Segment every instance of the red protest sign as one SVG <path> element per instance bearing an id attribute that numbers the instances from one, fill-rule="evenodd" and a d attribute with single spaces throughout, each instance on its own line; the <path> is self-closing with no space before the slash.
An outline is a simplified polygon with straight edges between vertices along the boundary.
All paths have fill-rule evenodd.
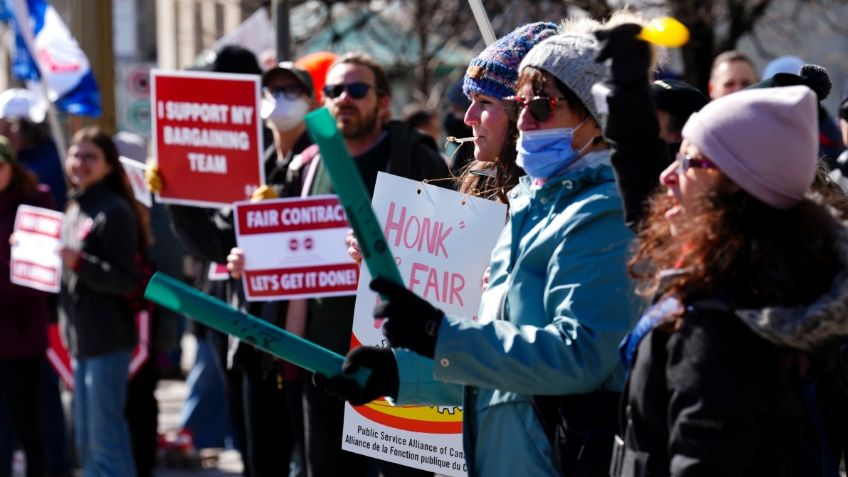
<path id="1" fill-rule="evenodd" d="M 14 242 L 11 248 L 9 268 L 10 268 L 10 281 L 15 284 L 54 293 L 58 292 L 60 288 L 61 266 L 61 259 L 58 252 L 60 243 L 61 228 L 64 214 L 52 210 L 25 205 L 20 205 L 17 210 L 14 227 Z"/>
<path id="2" fill-rule="evenodd" d="M 305 199 L 282 199 L 249 203 L 239 203 L 235 205 L 237 241 L 245 256 L 244 277 L 245 296 L 251 301 L 349 295 L 354 294 L 358 283 L 359 269 L 348 255 L 344 239 L 349 228 L 342 206 L 337 196 L 313 196 Z"/>
<path id="3" fill-rule="evenodd" d="M 59 325 L 51 322 L 48 326 L 48 347 L 46 354 L 48 361 L 64 384 L 71 390 L 75 388 L 74 376 L 70 354 L 60 335 Z M 133 378 L 138 372 L 141 367 L 149 358 L 150 336 L 151 327 L 150 320 L 150 312 L 144 310 L 136 313 L 135 318 L 139 341 L 132 353 L 129 368 L 129 377 Z"/>
<path id="4" fill-rule="evenodd" d="M 151 70 L 153 114 L 154 155 L 157 159 L 164 189 L 156 196 L 162 202 L 211 207 L 226 205 L 249 198 L 254 189 L 264 182 L 264 170 L 262 166 L 261 125 L 258 110 L 260 87 L 260 76 L 237 74 Z"/>

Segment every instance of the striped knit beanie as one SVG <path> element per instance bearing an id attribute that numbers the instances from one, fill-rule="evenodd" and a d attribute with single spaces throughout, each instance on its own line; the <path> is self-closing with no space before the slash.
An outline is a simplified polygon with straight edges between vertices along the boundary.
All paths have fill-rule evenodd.
<path id="1" fill-rule="evenodd" d="M 469 98 L 472 93 L 482 94 L 501 99 L 515 94 L 515 84 L 518 78 L 518 67 L 525 54 L 535 45 L 541 41 L 558 33 L 559 29 L 556 24 L 548 22 L 538 22 L 525 25 L 516 29 L 489 46 L 475 58 L 471 61 L 464 78 L 463 91 Z"/>

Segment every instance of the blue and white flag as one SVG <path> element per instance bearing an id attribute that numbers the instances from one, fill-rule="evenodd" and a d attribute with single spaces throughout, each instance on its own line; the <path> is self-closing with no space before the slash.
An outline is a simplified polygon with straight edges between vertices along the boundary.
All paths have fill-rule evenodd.
<path id="1" fill-rule="evenodd" d="M 12 69 L 14 76 L 29 83 L 42 81 L 49 100 L 55 104 L 58 110 L 72 114 L 99 117 L 101 113 L 101 104 L 100 93 L 87 58 L 54 8 L 44 0 L 0 0 L 0 20 L 8 21 L 15 34 L 15 46 Z"/>

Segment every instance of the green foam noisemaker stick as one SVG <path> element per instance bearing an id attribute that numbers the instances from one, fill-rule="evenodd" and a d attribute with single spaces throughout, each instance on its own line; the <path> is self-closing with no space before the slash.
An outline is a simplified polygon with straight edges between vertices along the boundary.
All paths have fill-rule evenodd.
<path id="1" fill-rule="evenodd" d="M 353 160 L 332 117 L 326 108 L 320 108 L 305 115 L 306 127 L 314 143 L 319 146 L 323 165 L 328 172 L 335 192 L 339 197 L 347 216 L 348 221 L 356 234 L 366 265 L 373 278 L 382 277 L 404 286 L 404 283 L 371 205 L 371 200 Z"/>
<path id="2" fill-rule="evenodd" d="M 238 311 L 224 302 L 203 293 L 166 274 L 157 271 L 150 280 L 145 291 L 145 298 L 173 311 L 180 313 L 217 330 L 235 336 L 268 353 L 306 369 L 330 377 L 340 374 L 344 357 L 340 355 L 251 315 Z M 350 376 L 363 388 L 371 371 L 361 368 Z"/>

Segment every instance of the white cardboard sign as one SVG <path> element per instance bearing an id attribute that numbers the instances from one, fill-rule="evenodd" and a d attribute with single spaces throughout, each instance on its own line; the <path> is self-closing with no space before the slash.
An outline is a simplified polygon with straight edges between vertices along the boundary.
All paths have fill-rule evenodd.
<path id="1" fill-rule="evenodd" d="M 20 205 L 17 210 L 14 227 L 14 243 L 11 248 L 10 265 L 10 281 L 15 284 L 48 292 L 57 293 L 60 287 L 62 264 L 59 252 L 62 224 L 64 214 L 53 210 L 26 205 Z"/>
<path id="2" fill-rule="evenodd" d="M 506 212 L 505 205 L 386 174 L 379 173 L 372 205 L 407 286 L 447 314 L 461 316 L 476 316 L 482 292 L 482 278 L 490 260 L 490 254 L 505 224 Z M 408 466 L 451 476 L 466 476 L 462 439 L 462 411 L 460 407 L 438 405 L 428 406 L 392 406 L 382 398 L 358 408 L 346 404 L 342 448 L 349 451 Z M 372 277 L 363 266 L 357 292 L 353 328 L 353 345 L 385 345 L 380 322 L 372 317 L 372 311 L 379 297 L 368 288 Z"/>

